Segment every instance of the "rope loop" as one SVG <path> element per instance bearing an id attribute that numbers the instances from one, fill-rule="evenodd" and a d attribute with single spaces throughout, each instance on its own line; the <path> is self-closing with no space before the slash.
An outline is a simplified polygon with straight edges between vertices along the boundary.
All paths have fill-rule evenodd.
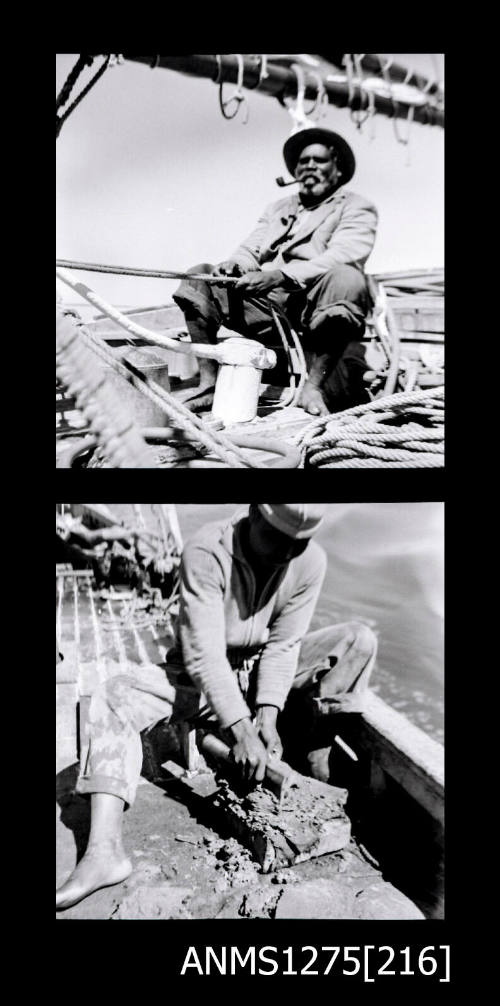
<path id="1" fill-rule="evenodd" d="M 248 102 L 246 97 L 243 92 L 244 62 L 242 54 L 235 54 L 238 64 L 238 75 L 236 88 L 232 95 L 225 101 L 223 94 L 224 81 L 223 74 L 222 60 L 220 55 L 216 55 L 216 59 L 218 64 L 218 74 L 215 82 L 219 84 L 219 104 L 221 112 L 224 118 L 228 120 L 234 119 L 237 115 L 240 109 L 240 105 L 245 104 L 245 116 L 242 121 L 242 125 L 248 123 L 249 113 Z M 235 102 L 235 107 L 234 112 L 230 113 L 226 109 Z"/>
<path id="2" fill-rule="evenodd" d="M 394 132 L 397 142 L 408 147 L 409 141 L 410 131 L 414 115 L 414 105 L 410 104 L 408 107 L 407 119 L 408 123 L 408 131 L 405 139 L 401 134 L 398 127 L 397 117 L 399 110 L 399 103 L 396 99 L 394 93 L 393 83 L 388 71 L 393 62 L 392 58 L 384 64 L 379 55 L 379 61 L 384 79 L 388 88 L 393 107 L 393 115 L 392 120 Z M 408 153 L 406 164 L 409 165 L 409 151 Z"/>
<path id="3" fill-rule="evenodd" d="M 358 130 L 362 131 L 362 126 L 373 114 L 374 102 L 372 94 L 370 100 L 370 94 L 364 87 L 361 62 L 365 54 L 352 54 L 356 69 L 358 86 L 359 86 L 361 107 L 355 111 L 351 103 L 350 111 L 350 115 Z M 354 81 L 352 79 L 351 83 L 353 92 L 353 85 Z M 362 107 L 366 99 L 365 109 Z"/>
<path id="4" fill-rule="evenodd" d="M 288 111 L 291 116 L 293 123 L 291 135 L 305 128 L 309 128 L 310 124 L 308 120 L 308 115 L 315 109 L 317 98 L 309 114 L 305 108 L 305 76 L 303 67 L 296 63 L 290 65 L 290 69 L 295 75 L 297 83 L 297 90 L 296 97 L 288 103 L 284 94 L 279 95 L 279 100 L 283 107 Z"/>
<path id="5" fill-rule="evenodd" d="M 259 54 L 256 58 L 258 59 L 259 63 L 259 76 L 258 80 L 256 84 L 251 86 L 247 84 L 247 90 L 256 90 L 260 87 L 263 80 L 269 76 L 269 73 L 267 67 L 267 55 L 263 54 Z"/>
<path id="6" fill-rule="evenodd" d="M 318 121 L 326 115 L 326 110 L 329 104 L 328 95 L 324 81 L 320 74 L 313 70 L 309 70 L 309 76 L 314 80 L 317 90 L 313 105 L 306 114 L 308 117 L 313 118 Z"/>

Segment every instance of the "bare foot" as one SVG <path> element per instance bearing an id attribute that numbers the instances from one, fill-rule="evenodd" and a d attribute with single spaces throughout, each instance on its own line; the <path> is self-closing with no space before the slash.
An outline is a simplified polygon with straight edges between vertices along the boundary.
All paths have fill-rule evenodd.
<path id="1" fill-rule="evenodd" d="M 329 411 L 327 407 L 321 391 L 319 388 L 306 381 L 302 390 L 298 403 L 305 411 L 314 416 L 324 416 L 329 415 Z"/>
<path id="2" fill-rule="evenodd" d="M 68 879 L 56 892 L 56 909 L 61 910 L 71 907 L 98 889 L 123 882 L 132 872 L 132 865 L 121 846 L 114 843 L 103 843 L 98 845 L 88 847 L 84 856 L 77 865 Z"/>

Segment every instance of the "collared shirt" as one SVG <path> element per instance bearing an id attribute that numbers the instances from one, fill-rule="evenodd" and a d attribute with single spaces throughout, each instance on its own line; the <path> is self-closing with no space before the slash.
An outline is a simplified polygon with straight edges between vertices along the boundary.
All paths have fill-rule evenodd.
<path id="1" fill-rule="evenodd" d="M 282 709 L 296 672 L 301 642 L 308 629 L 325 574 L 326 557 L 319 545 L 312 540 L 301 555 L 273 571 L 257 596 L 256 576 L 242 549 L 241 537 L 244 518 L 238 513 L 232 520 L 205 525 L 185 546 L 181 564 L 180 608 L 177 635 L 187 673 L 207 699 L 222 726 L 226 727 L 251 714 L 231 666 L 231 652 L 261 652 L 257 674 L 256 705 L 274 705 Z"/>
<path id="2" fill-rule="evenodd" d="M 301 228 L 306 225 L 308 220 L 314 211 L 318 206 L 326 204 L 333 199 L 335 193 L 331 193 L 329 196 L 317 203 L 312 207 L 306 207 L 301 201 L 299 196 L 297 196 L 297 205 L 291 217 L 291 222 L 288 230 L 276 244 L 276 257 L 272 263 L 272 269 L 279 269 L 287 263 L 282 256 L 287 247 L 292 243 L 300 232 Z"/>

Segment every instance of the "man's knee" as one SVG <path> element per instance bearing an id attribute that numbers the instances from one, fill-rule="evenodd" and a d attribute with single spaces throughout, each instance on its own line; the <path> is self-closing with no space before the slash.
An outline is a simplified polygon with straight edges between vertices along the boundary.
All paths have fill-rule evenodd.
<path id="1" fill-rule="evenodd" d="M 125 675 L 120 674 L 111 677 L 97 687 L 92 694 L 89 709 L 89 718 L 91 723 L 96 724 L 104 719 L 108 720 L 114 715 L 123 720 L 123 712 L 128 704 L 130 693 L 130 679 Z"/>
<path id="2" fill-rule="evenodd" d="M 365 275 L 358 269 L 350 265 L 340 264 L 322 276 L 311 288 L 308 294 L 308 300 L 314 302 L 315 306 L 319 307 L 341 301 L 347 301 L 361 307 L 367 311 L 370 305 L 368 289 Z"/>
<path id="3" fill-rule="evenodd" d="M 361 654 L 366 655 L 366 658 L 375 657 L 378 643 L 376 635 L 370 627 L 364 623 L 354 620 L 348 623 L 348 630 L 351 640 L 351 644 L 354 649 Z"/>

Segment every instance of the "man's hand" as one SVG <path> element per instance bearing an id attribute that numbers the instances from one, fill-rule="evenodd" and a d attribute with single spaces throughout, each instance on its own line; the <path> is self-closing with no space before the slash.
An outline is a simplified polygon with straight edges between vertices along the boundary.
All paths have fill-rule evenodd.
<path id="1" fill-rule="evenodd" d="M 253 293 L 263 294 L 283 284 L 285 278 L 283 273 L 279 270 L 274 270 L 270 271 L 252 271 L 248 272 L 238 280 L 234 289 L 243 291 L 247 290 Z"/>
<path id="2" fill-rule="evenodd" d="M 234 761 L 241 768 L 244 779 L 248 782 L 260 783 L 264 778 L 268 754 L 266 748 L 260 739 L 256 728 L 248 717 L 233 724 L 230 728 L 235 740 L 232 750 Z"/>
<path id="3" fill-rule="evenodd" d="M 256 729 L 267 750 L 269 756 L 281 758 L 283 749 L 276 725 L 278 710 L 277 706 L 259 706 L 257 712 L 255 722 Z"/>
<path id="4" fill-rule="evenodd" d="M 242 276 L 242 270 L 239 264 L 231 260 L 225 260 L 214 267 L 213 272 L 214 275 L 229 276 Z"/>

